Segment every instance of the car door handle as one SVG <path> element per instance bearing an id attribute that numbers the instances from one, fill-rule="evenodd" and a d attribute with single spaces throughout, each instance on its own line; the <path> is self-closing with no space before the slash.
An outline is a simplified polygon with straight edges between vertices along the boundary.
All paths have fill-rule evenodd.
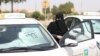
<path id="1" fill-rule="evenodd" d="M 97 45 L 90 45 L 89 48 L 94 49 L 96 46 Z"/>

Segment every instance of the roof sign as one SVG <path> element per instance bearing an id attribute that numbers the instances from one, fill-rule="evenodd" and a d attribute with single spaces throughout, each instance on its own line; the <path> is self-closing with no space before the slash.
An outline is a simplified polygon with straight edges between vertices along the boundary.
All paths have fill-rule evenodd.
<path id="1" fill-rule="evenodd" d="M 25 14 L 23 13 L 4 13 L 0 14 L 0 19 L 13 19 L 16 18 L 14 19 L 21 18 L 25 18 Z"/>
<path id="2" fill-rule="evenodd" d="M 84 12 L 83 15 L 100 15 L 100 13 L 98 12 Z"/>

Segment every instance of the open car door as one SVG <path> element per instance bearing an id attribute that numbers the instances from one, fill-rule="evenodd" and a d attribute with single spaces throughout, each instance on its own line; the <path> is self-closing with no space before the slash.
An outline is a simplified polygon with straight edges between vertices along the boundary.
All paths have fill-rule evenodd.
<path id="1" fill-rule="evenodd" d="M 61 48 L 64 48 L 69 54 L 69 56 L 96 56 L 97 52 L 97 44 L 94 38 L 94 34 L 92 33 L 94 33 L 91 21 L 84 21 L 79 24 L 77 24 L 67 32 L 64 34 L 63 38 L 60 42 L 59 44 L 63 47 Z"/>

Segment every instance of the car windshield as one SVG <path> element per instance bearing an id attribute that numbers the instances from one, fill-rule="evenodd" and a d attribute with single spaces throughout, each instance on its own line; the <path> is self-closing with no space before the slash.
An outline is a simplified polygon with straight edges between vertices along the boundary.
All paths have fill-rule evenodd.
<path id="1" fill-rule="evenodd" d="M 96 34 L 100 34 L 100 25 L 99 27 L 100 23 L 100 19 L 88 19 L 91 20 L 93 27 L 95 35 Z"/>
<path id="2" fill-rule="evenodd" d="M 1 25 L 0 28 L 0 49 L 5 49 L 17 47 L 19 48 L 20 47 L 27 47 L 38 48 L 36 49 L 40 48 L 47 47 L 52 47 L 50 46 L 54 47 L 55 45 L 54 41 L 50 38 L 52 36 L 48 35 L 48 33 L 42 28 L 43 27 L 37 24 L 24 24 L 26 25 L 23 24 L 21 25 Z M 47 48 L 43 48 L 45 49 Z"/>

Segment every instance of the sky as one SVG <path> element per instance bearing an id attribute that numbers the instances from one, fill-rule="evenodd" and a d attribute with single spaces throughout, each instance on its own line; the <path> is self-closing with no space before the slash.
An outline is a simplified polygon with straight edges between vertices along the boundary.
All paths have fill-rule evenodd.
<path id="1" fill-rule="evenodd" d="M 88 12 L 94 11 L 92 12 L 99 11 L 100 11 L 100 5 L 99 7 L 100 3 L 100 0 L 49 0 L 50 7 L 51 9 L 53 5 L 60 6 L 58 5 L 63 4 L 69 1 L 71 1 L 74 5 L 75 8 L 77 12 L 85 12 L 90 11 Z M 36 11 L 34 10 L 41 11 L 42 9 L 42 4 L 43 0 L 26 0 L 26 2 L 18 3 L 14 3 L 14 10 L 24 9 L 28 11 Z M 3 2 L 2 5 L 0 7 L 2 10 L 10 10 L 11 6 L 10 8 L 10 3 L 4 4 Z"/>

